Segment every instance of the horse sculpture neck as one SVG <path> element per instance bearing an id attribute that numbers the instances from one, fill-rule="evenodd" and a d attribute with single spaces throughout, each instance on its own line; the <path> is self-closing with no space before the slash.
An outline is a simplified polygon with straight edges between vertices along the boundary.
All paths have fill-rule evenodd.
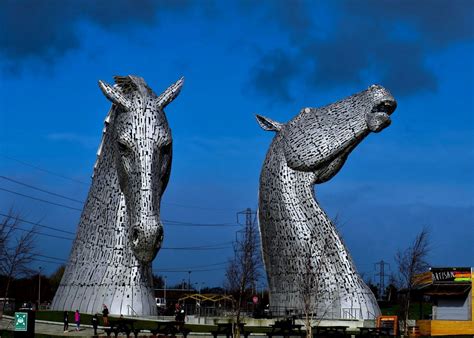
<path id="1" fill-rule="evenodd" d="M 156 307 L 152 285 L 152 275 L 151 264 L 144 265 L 139 262 L 131 250 L 128 233 L 129 229 L 128 218 L 124 195 L 119 186 L 116 164 L 112 155 L 111 131 L 104 135 L 101 154 L 98 158 L 93 180 L 79 223 L 78 230 L 62 281 L 52 305 L 54 309 L 80 309 L 81 312 L 92 313 L 100 312 L 103 304 L 107 304 L 112 314 L 134 314 L 131 312 L 152 314 L 156 313 Z"/>
<path id="2" fill-rule="evenodd" d="M 259 188 L 259 216 L 261 220 L 261 238 L 264 251 L 265 264 L 269 278 L 270 304 L 278 311 L 303 308 L 304 297 L 311 297 L 313 311 L 322 317 L 335 318 L 342 316 L 349 318 L 368 318 L 379 314 L 377 305 L 371 292 L 360 278 L 350 256 L 335 227 L 317 202 L 314 193 L 315 173 L 294 171 L 286 163 L 280 142 L 284 142 L 277 136 L 271 146 L 263 166 L 260 179 L 267 183 Z M 308 281 L 304 279 L 309 274 L 316 276 L 318 286 L 307 285 Z M 269 254 L 274 250 L 278 251 L 278 255 Z M 267 226 L 270 221 L 273 227 Z"/>

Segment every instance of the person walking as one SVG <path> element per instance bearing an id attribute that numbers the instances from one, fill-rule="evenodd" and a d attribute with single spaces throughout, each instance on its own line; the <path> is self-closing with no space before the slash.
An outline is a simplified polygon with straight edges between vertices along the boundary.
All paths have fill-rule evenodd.
<path id="1" fill-rule="evenodd" d="M 104 326 L 109 326 L 108 317 L 109 311 L 106 305 L 104 303 L 103 305 L 103 312 L 102 310 L 103 320 Z"/>
<path id="2" fill-rule="evenodd" d="M 80 315 L 79 310 L 76 310 L 74 318 L 76 323 L 76 331 L 80 331 Z"/>
<path id="3" fill-rule="evenodd" d="M 97 336 L 97 331 L 99 320 L 97 314 L 93 314 L 95 315 L 92 318 L 92 324 L 94 331 L 94 336 Z"/>
<path id="4" fill-rule="evenodd" d="M 66 311 L 64 311 L 63 318 L 63 330 L 65 333 L 68 332 L 68 312 Z"/>

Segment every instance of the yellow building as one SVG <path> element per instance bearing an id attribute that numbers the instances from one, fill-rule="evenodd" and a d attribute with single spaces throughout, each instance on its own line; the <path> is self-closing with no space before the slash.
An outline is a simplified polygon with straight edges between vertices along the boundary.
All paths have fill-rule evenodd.
<path id="1" fill-rule="evenodd" d="M 433 303 L 432 320 L 417 320 L 417 325 L 421 335 L 465 335 L 474 334 L 473 282 L 473 268 L 456 268 L 432 268 L 427 272 L 416 276 L 415 283 L 418 292 L 430 296 Z"/>

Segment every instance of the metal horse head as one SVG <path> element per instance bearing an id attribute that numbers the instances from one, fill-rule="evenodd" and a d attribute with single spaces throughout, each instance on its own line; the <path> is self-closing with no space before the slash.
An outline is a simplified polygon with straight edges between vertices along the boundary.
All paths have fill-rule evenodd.
<path id="1" fill-rule="evenodd" d="M 257 114 L 257 121 L 264 130 L 275 131 L 282 135 L 285 158 L 288 166 L 294 170 L 315 173 L 314 183 L 322 183 L 333 177 L 341 168 L 350 152 L 371 132 L 379 132 L 391 123 L 390 115 L 395 109 L 397 104 L 392 95 L 384 88 L 378 85 L 372 85 L 366 90 L 337 102 L 321 108 L 305 108 L 294 118 L 286 124 L 282 124 Z"/>
<path id="2" fill-rule="evenodd" d="M 170 175 L 172 155 L 172 141 L 171 132 L 163 110 L 179 93 L 183 83 L 183 77 L 158 96 L 150 89 L 142 78 L 134 76 L 116 77 L 114 87 L 99 80 L 99 86 L 104 94 L 113 104 L 106 121 L 106 126 L 111 135 L 113 154 L 120 188 L 124 196 L 129 222 L 129 231 L 128 235 L 131 248 L 136 258 L 142 263 L 149 263 L 154 259 L 161 245 L 163 238 L 163 229 L 160 219 L 160 205 L 161 197 L 167 185 Z"/>

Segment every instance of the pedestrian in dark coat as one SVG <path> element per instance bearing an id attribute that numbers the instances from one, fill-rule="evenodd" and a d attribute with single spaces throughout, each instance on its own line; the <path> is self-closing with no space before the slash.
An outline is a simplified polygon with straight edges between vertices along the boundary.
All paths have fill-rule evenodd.
<path id="1" fill-rule="evenodd" d="M 92 316 L 92 325 L 94 330 L 94 334 L 95 336 L 97 335 L 97 331 L 99 320 L 97 314 L 94 314 L 93 318 Z"/>
<path id="2" fill-rule="evenodd" d="M 63 317 L 63 321 L 64 325 L 63 326 L 63 330 L 64 332 L 68 332 L 68 312 L 66 311 L 64 311 Z"/>

